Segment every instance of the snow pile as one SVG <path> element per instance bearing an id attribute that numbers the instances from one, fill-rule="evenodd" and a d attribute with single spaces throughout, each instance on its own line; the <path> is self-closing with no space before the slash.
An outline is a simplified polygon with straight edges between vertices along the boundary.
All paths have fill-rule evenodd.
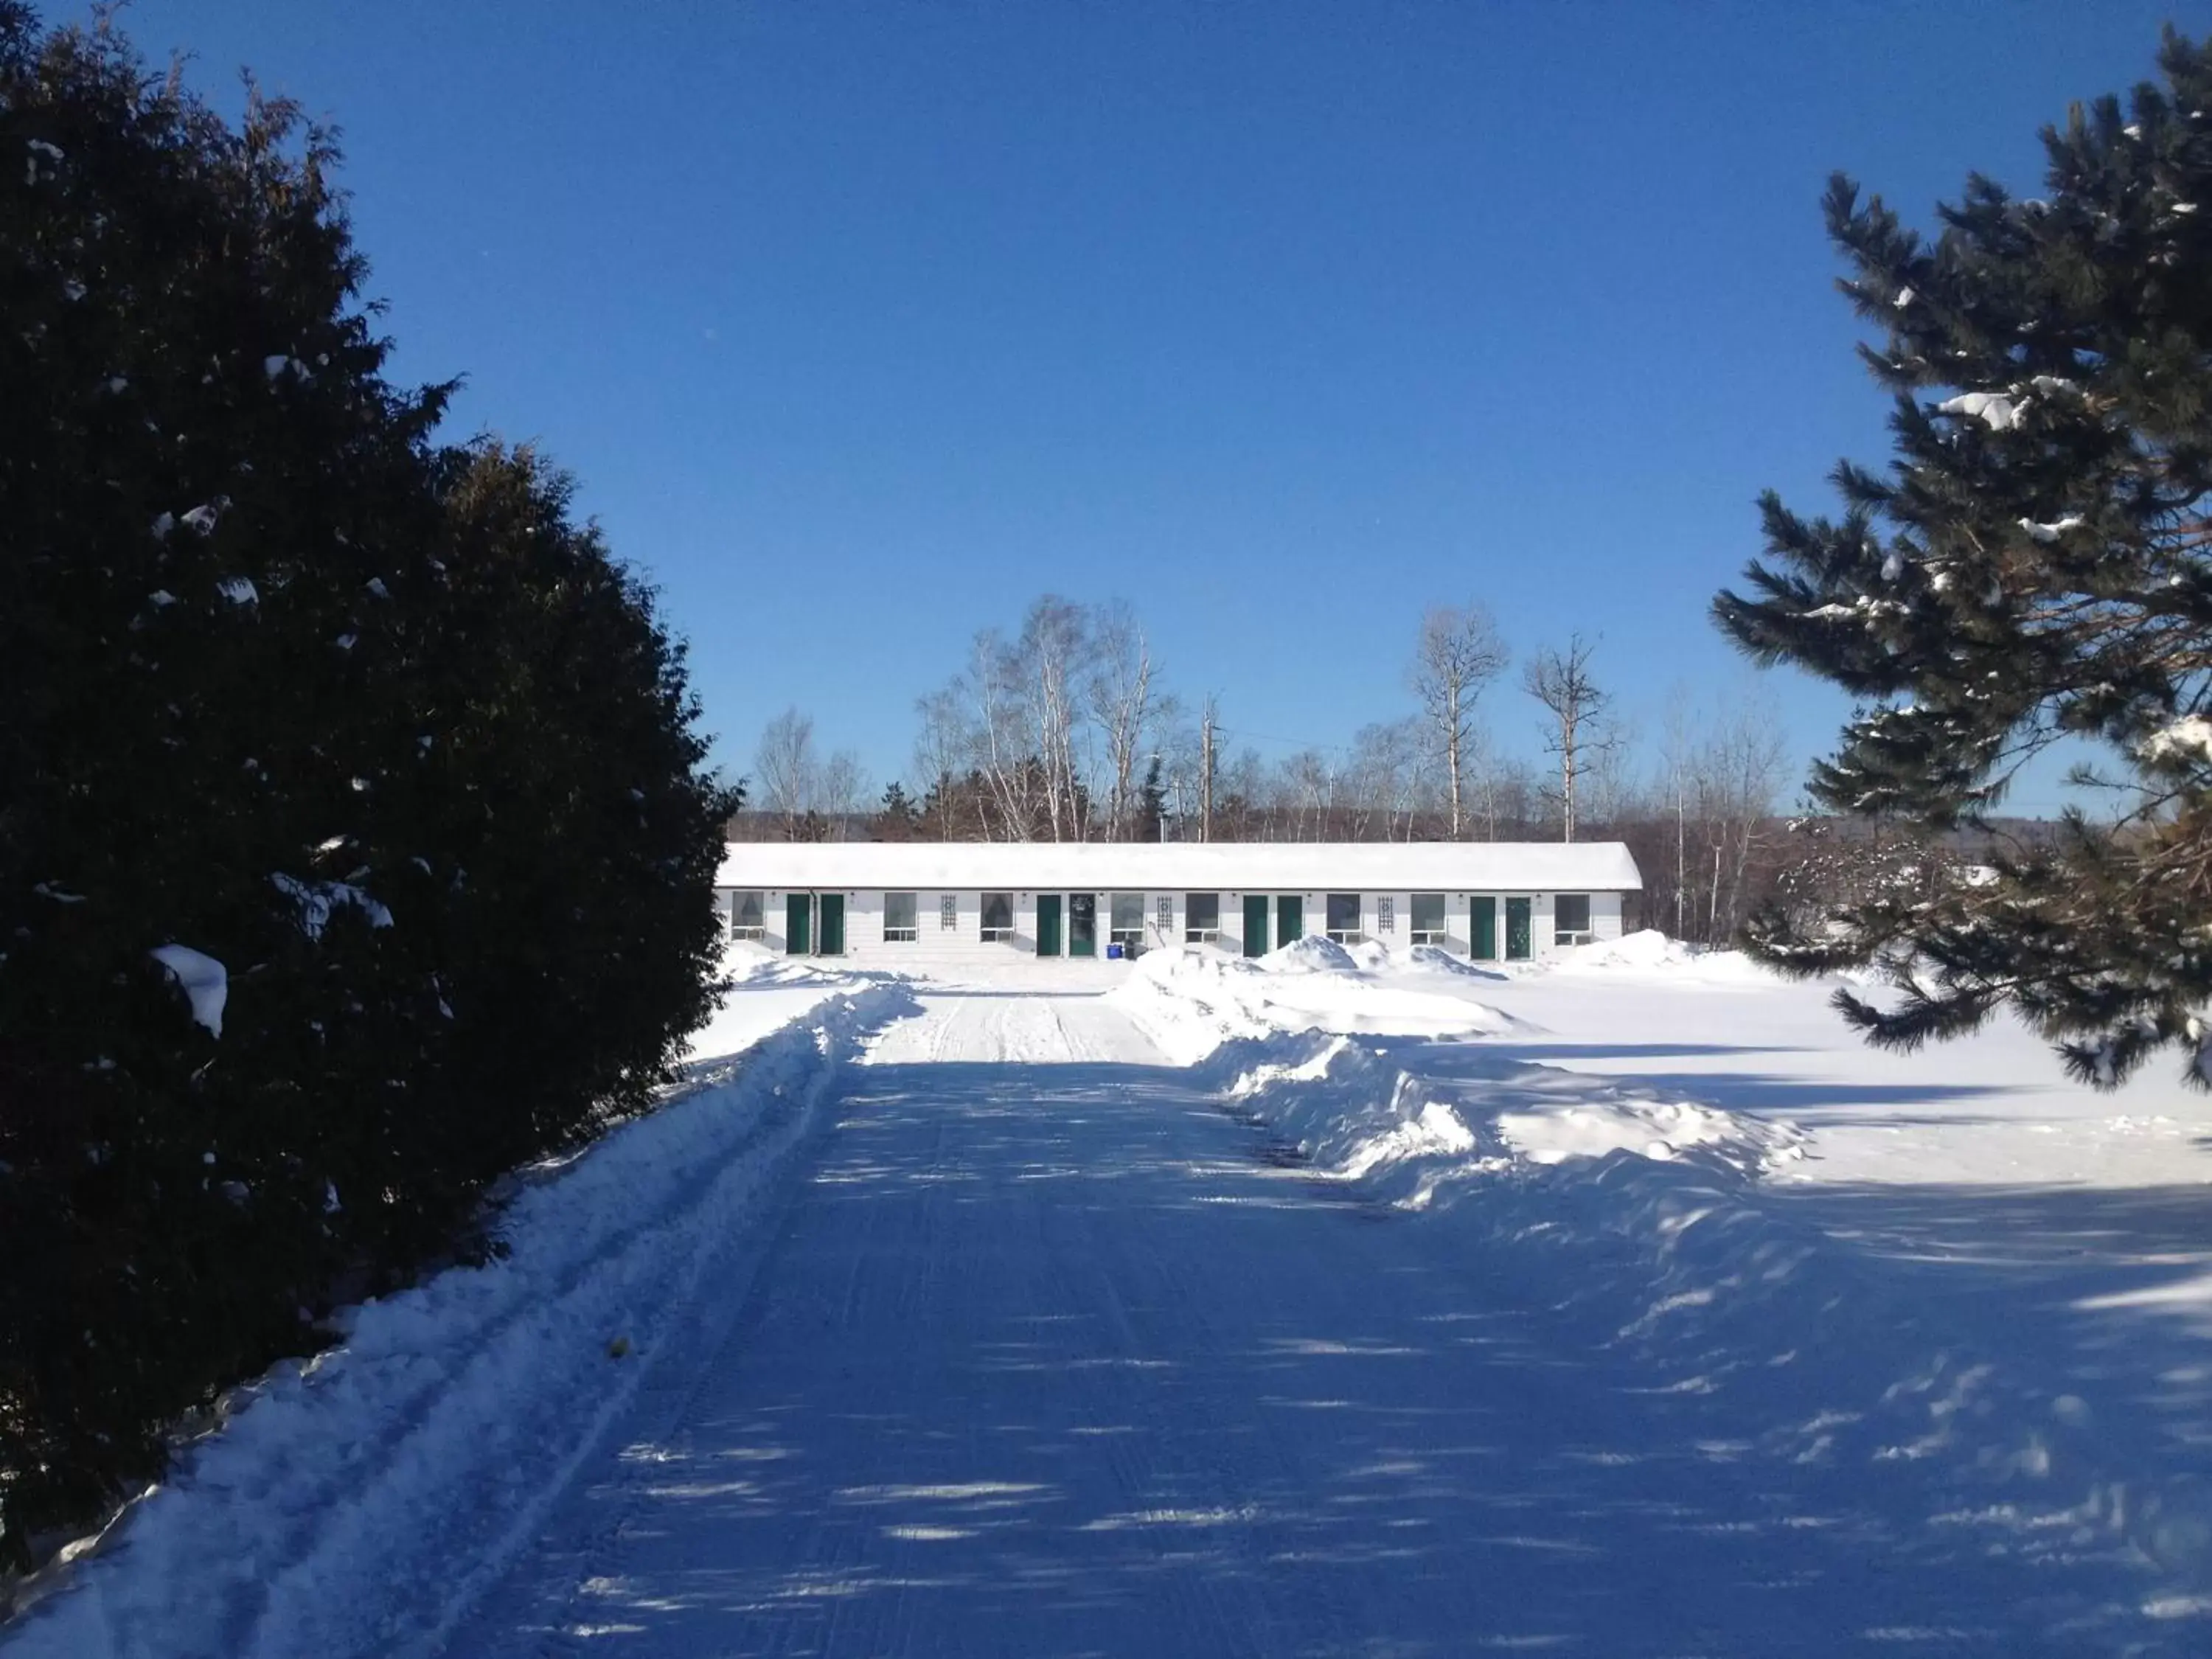
<path id="1" fill-rule="evenodd" d="M 1265 971 L 1278 973 L 1358 973 L 1362 965 L 1346 947 L 1322 935 L 1307 935 L 1261 957 L 1259 963 Z"/>
<path id="2" fill-rule="evenodd" d="M 1656 929 L 1644 929 L 1617 939 L 1599 940 L 1567 950 L 1544 965 L 1550 972 L 1571 975 L 1605 974 L 1658 975 L 1711 984 L 1772 984 L 1773 976 L 1742 952 L 1695 945 L 1674 940 Z"/>
<path id="3" fill-rule="evenodd" d="M 1310 1034 L 1252 1038 L 1225 1045 L 1207 1062 L 1227 1102 L 1326 1173 L 1347 1179 L 1370 1179 L 1376 1198 L 1420 1210 L 1513 1170 L 1627 1153 L 1657 1163 L 1693 1155 L 1702 1167 L 1741 1176 L 1801 1158 L 1804 1137 L 1790 1124 L 1751 1117 L 1481 1051 L 1479 1047 Z"/>
<path id="4" fill-rule="evenodd" d="M 1495 969 L 1486 968 L 1435 945 L 1413 945 L 1407 953 L 1403 965 L 1407 970 L 1496 981 L 1508 977 Z"/>
<path id="5" fill-rule="evenodd" d="M 1260 959 L 1229 957 L 1195 948 L 1177 947 L 1147 952 L 1107 999 L 1131 1018 L 1164 1053 L 1182 1065 L 1201 1060 L 1228 1042 L 1297 1032 L 1401 1033 L 1442 1036 L 1499 1034 L 1519 1029 L 1521 1024 L 1493 1006 L 1443 991 L 1405 988 L 1361 972 L 1351 952 L 1325 939 L 1307 939 Z"/>
<path id="6" fill-rule="evenodd" d="M 1554 1311 L 1594 1347 L 1623 1352 L 1655 1391 L 1709 1396 L 1735 1436 L 1730 1456 L 1763 1455 L 1782 1467 L 1803 1506 L 1863 1504 L 1869 1489 L 1902 1516 L 1928 1517 L 1996 1553 L 2057 1559 L 2115 1552 L 2192 1595 L 2212 1589 L 2212 1493 L 2174 1469 L 2172 1452 L 2116 1376 L 2104 1389 L 2053 1363 L 2001 1300 L 1966 1306 L 1925 1298 L 1908 1274 L 1822 1229 L 1763 1179 L 1803 1158 L 1806 1139 L 1794 1126 L 1517 1060 L 1479 1043 L 1277 1034 L 1222 1044 L 1206 1063 L 1227 1109 L 1277 1143 L 1271 1162 L 1293 1158 L 1388 1211 L 1455 1231 L 1472 1270 Z"/>
<path id="7" fill-rule="evenodd" d="M 749 1272 L 755 1252 L 748 1224 L 824 1115 L 817 1111 L 865 1030 L 911 1005 L 903 988 L 881 985 L 838 997 L 806 1025 L 780 1030 L 720 1075 L 612 1133 L 565 1165 L 526 1178 L 500 1223 L 508 1255 L 481 1268 L 458 1268 L 351 1313 L 343 1344 L 306 1363 L 290 1362 L 227 1399 L 224 1427 L 182 1455 L 170 1479 L 131 1509 L 1 1644 L 11 1659 L 179 1659 L 179 1656 L 337 1656 L 430 1644 L 527 1541 L 568 1477 L 629 1406 L 662 1352 L 702 1338 L 698 1321 L 733 1316 L 742 1296 L 695 1297 L 696 1287 Z"/>

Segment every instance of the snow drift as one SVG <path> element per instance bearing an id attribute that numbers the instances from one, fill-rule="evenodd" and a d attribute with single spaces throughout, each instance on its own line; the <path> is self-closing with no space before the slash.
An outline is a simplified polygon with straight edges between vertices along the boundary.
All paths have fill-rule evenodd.
<path id="1" fill-rule="evenodd" d="M 1929 1304 L 1897 1270 L 1814 1224 L 1763 1181 L 1804 1157 L 1806 1137 L 1791 1123 L 1516 1059 L 1486 1040 L 1512 1022 L 1484 1010 L 1457 1040 L 1354 1034 L 1352 1011 L 1372 989 L 1356 972 L 1305 973 L 1301 1008 L 1282 1006 L 1273 963 L 1213 968 L 1169 960 L 1114 994 L 1166 1048 L 1206 1074 L 1227 1109 L 1321 1178 L 1345 1182 L 1385 1211 L 1455 1231 L 1483 1278 L 1566 1319 L 1594 1347 L 1626 1352 L 1653 1389 L 1708 1397 L 1734 1455 L 1766 1455 L 1787 1466 L 1809 1505 L 1829 1495 L 1841 1510 L 1874 1488 L 1901 1528 L 1949 1528 L 1982 1549 L 2032 1557 L 2104 1553 L 2138 1564 L 2191 1607 L 2212 1583 L 2212 1494 L 2182 1475 L 2116 1376 L 2108 1399 L 2053 1367 L 2002 1302 L 1975 1310 Z M 1595 948 L 1581 971 L 1712 973 L 1719 983 L 1758 969 L 1687 955 L 1654 934 Z"/>
<path id="2" fill-rule="evenodd" d="M 1107 995 L 1170 1057 L 1185 1065 L 1206 1058 L 1225 1042 L 1301 1031 L 1419 1033 L 1442 1036 L 1494 1035 L 1523 1028 L 1521 1023 L 1494 1007 L 1455 994 L 1381 981 L 1364 974 L 1350 951 L 1326 939 L 1308 938 L 1263 957 L 1250 960 L 1183 947 L 1152 951 L 1140 958 L 1127 979 Z"/>

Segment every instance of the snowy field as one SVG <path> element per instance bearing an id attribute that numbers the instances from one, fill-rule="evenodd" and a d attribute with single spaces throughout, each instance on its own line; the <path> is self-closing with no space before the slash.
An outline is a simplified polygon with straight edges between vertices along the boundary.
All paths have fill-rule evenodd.
<path id="1" fill-rule="evenodd" d="M 358 1311 L 344 1346 L 269 1378 L 17 1626 L 0 1651 L 58 1656 L 991 1653 L 2203 1654 L 2212 1642 L 2212 1104 L 2156 1076 L 2106 1097 L 2066 1084 L 2040 1042 L 2009 1026 L 1911 1057 L 1865 1050 L 1808 987 L 1644 935 L 1513 971 L 1310 940 L 1256 964 L 1166 951 L 1137 963 L 1022 962 L 958 985 L 844 975 L 739 949 L 724 1012 L 696 1043 L 690 1090 L 562 1170 L 538 1172 L 507 1218 L 514 1254 Z"/>

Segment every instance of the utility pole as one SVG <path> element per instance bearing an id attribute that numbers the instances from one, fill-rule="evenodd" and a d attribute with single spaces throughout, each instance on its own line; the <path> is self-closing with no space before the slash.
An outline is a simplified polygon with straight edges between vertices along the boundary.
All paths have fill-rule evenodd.
<path id="1" fill-rule="evenodd" d="M 1685 910 L 1686 897 L 1686 826 L 1683 782 L 1679 756 L 1674 767 L 1675 775 L 1677 830 L 1677 890 L 1675 896 L 1676 939 L 1682 939 L 1685 930 Z"/>
<path id="2" fill-rule="evenodd" d="M 1206 700 L 1202 714 L 1201 730 L 1200 791 L 1200 842 L 1210 842 L 1215 772 L 1215 736 L 1217 713 L 1215 698 L 1210 693 Z"/>

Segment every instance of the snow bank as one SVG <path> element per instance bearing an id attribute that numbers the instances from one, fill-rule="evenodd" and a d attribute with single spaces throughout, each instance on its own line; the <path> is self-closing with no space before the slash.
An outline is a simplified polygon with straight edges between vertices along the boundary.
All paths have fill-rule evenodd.
<path id="1" fill-rule="evenodd" d="M 781 1030 L 702 1085 L 609 1135 L 557 1171 L 521 1184 L 499 1228 L 510 1253 L 483 1268 L 459 1268 L 352 1312 L 343 1343 L 308 1362 L 286 1364 L 228 1398 L 223 1428 L 182 1455 L 169 1480 L 129 1509 L 92 1553 L 59 1572 L 52 1592 L 0 1639 L 9 1659 L 165 1659 L 379 1654 L 434 1644 L 443 1630 L 528 1540 L 562 1484 L 630 1402 L 662 1351 L 676 1349 L 711 1309 L 733 1311 L 742 1297 L 694 1297 L 697 1285 L 749 1270 L 749 1225 L 822 1116 L 817 1110 L 865 1030 L 911 1005 L 903 988 L 882 984 L 836 997 L 804 1025 Z"/>
<path id="2" fill-rule="evenodd" d="M 2116 1373 L 2103 1396 L 2018 1328 L 2017 1309 L 1997 1298 L 1966 1309 L 1917 1294 L 1909 1276 L 1815 1224 L 1763 1180 L 1802 1158 L 1806 1139 L 1795 1127 L 1516 1059 L 1480 1044 L 1278 1032 L 1223 1042 L 1204 1063 L 1225 1105 L 1322 1178 L 1346 1182 L 1367 1202 L 1456 1234 L 1473 1272 L 1560 1317 L 1591 1347 L 1625 1353 L 1654 1390 L 1708 1397 L 1735 1456 L 1765 1456 L 1786 1469 L 1795 1503 L 1863 1507 L 1870 1489 L 1899 1527 L 1937 1527 L 1992 1552 L 2055 1557 L 2112 1552 L 2191 1595 L 2212 1588 L 2212 1495 L 2184 1473 Z"/>
<path id="3" fill-rule="evenodd" d="M 1130 1017 L 1165 1054 L 1184 1065 L 1203 1060 L 1228 1042 L 1297 1032 L 1383 1032 L 1451 1036 L 1498 1034 L 1522 1028 L 1521 1023 L 1494 1007 L 1462 996 L 1383 983 L 1362 972 L 1349 951 L 1325 939 L 1309 939 L 1258 959 L 1230 957 L 1197 949 L 1178 947 L 1147 952 L 1106 999 Z"/>
<path id="4" fill-rule="evenodd" d="M 1656 929 L 1644 929 L 1612 940 L 1599 940 L 1568 950 L 1541 965 L 1550 972 L 1571 975 L 1596 974 L 1650 975 L 1701 982 L 1772 985 L 1776 977 L 1741 951 L 1714 949 L 1677 942 Z"/>
<path id="5" fill-rule="evenodd" d="M 1277 973 L 1357 973 L 1362 966 L 1346 948 L 1322 935 L 1307 935 L 1258 959 L 1264 971 Z"/>
<path id="6" fill-rule="evenodd" d="M 1425 1041 L 1373 1042 L 1340 1035 L 1308 1034 L 1244 1039 L 1223 1045 L 1206 1063 L 1225 1098 L 1327 1174 L 1369 1180 L 1374 1198 L 1417 1209 L 1431 1208 L 1448 1188 L 1477 1186 L 1510 1171 L 1626 1152 L 1662 1163 L 1694 1153 L 1703 1167 L 1739 1175 L 1763 1170 L 1802 1157 L 1803 1137 L 1791 1124 L 1753 1118 L 1493 1054 L 1471 1045 L 1437 1048 Z M 1441 1076 L 1422 1069 L 1425 1059 L 1444 1072 Z"/>

